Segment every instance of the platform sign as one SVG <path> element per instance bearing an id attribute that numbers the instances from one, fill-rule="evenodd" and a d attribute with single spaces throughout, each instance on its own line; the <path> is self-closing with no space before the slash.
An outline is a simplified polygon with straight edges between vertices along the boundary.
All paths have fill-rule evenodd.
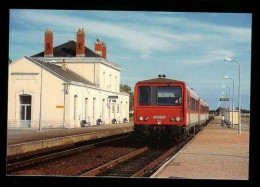
<path id="1" fill-rule="evenodd" d="M 229 101 L 229 98 L 220 98 L 220 101 Z"/>
<path id="2" fill-rule="evenodd" d="M 56 108 L 63 108 L 65 107 L 61 105 L 57 105 Z"/>
<path id="3" fill-rule="evenodd" d="M 118 99 L 118 96 L 108 96 L 109 99 Z"/>

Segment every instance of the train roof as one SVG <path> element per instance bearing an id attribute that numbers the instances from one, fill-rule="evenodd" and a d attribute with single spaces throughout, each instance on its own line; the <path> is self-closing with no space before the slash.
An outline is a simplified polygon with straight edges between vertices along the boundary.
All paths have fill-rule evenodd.
<path id="1" fill-rule="evenodd" d="M 187 85 L 187 90 L 189 90 L 189 92 L 193 94 L 196 98 L 196 99 L 200 99 L 201 102 L 207 106 L 208 106 L 207 102 L 205 101 L 199 96 L 198 95 L 191 87 L 190 89 Z"/>
<path id="2" fill-rule="evenodd" d="M 165 84 L 178 83 L 185 83 L 182 81 L 177 80 L 162 78 L 157 78 L 153 79 L 145 80 L 137 82 L 137 84 L 144 83 L 154 84 L 153 83 L 155 84 L 160 83 L 165 83 L 163 84 L 167 83 Z"/>
<path id="3" fill-rule="evenodd" d="M 198 98 L 200 98 L 196 92 L 191 88 L 187 86 L 187 90 L 191 93 L 193 93 L 191 94 Z"/>

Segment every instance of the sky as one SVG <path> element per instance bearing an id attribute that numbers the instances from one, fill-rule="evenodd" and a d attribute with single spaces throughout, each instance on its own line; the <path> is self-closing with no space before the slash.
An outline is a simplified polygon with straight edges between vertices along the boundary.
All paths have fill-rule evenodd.
<path id="1" fill-rule="evenodd" d="M 166 78 L 185 81 L 188 87 L 193 88 L 198 95 L 209 104 L 210 109 L 216 109 L 220 106 L 225 108 L 229 102 L 220 102 L 219 97 L 229 97 L 229 89 L 232 97 L 232 81 L 229 79 L 224 79 L 223 76 L 229 76 L 235 81 L 234 98 L 234 106 L 238 106 L 238 67 L 237 63 L 224 61 L 225 58 L 230 58 L 239 62 L 241 70 L 241 87 L 242 109 L 250 109 L 251 44 L 252 13 L 216 13 L 163 12 L 141 11 L 98 11 L 76 10 L 36 10 L 10 9 L 9 36 L 9 56 L 12 62 L 26 55 L 31 56 L 44 50 L 44 33 L 47 28 L 51 28 L 54 35 L 54 46 L 65 43 L 69 40 L 76 40 L 76 33 L 79 28 L 84 28 L 86 40 L 86 46 L 94 51 L 94 43 L 98 37 L 107 44 L 107 59 L 112 62 L 122 66 L 121 77 L 121 84 L 127 84 L 134 90 L 135 83 L 142 80 L 157 78 L 159 74 L 165 74 Z"/>

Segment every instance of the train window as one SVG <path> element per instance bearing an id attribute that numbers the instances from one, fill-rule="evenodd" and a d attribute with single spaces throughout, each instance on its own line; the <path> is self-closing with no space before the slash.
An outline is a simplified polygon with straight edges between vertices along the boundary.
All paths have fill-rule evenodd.
<path id="1" fill-rule="evenodd" d="M 141 105 L 179 105 L 182 103 L 182 99 L 181 97 L 182 95 L 181 88 L 180 86 L 170 87 L 166 87 L 160 86 L 162 87 L 152 86 L 153 87 L 147 86 L 141 86 L 139 87 L 138 104 Z"/>
<path id="2" fill-rule="evenodd" d="M 180 105 L 181 103 L 181 87 L 157 87 L 157 104 L 160 105 Z"/>
<path id="3" fill-rule="evenodd" d="M 187 103 L 188 109 L 190 106 L 190 95 L 188 91 L 187 93 Z"/>
<path id="4" fill-rule="evenodd" d="M 195 105 L 195 110 L 198 111 L 199 109 L 199 102 L 200 101 L 196 100 Z"/>
<path id="5" fill-rule="evenodd" d="M 195 110 L 196 106 L 196 100 L 195 99 L 191 97 L 191 105 L 190 109 L 193 110 Z"/>
<path id="6" fill-rule="evenodd" d="M 139 105 L 150 105 L 151 101 L 151 87 L 147 86 L 142 86 L 140 87 L 139 88 Z"/>

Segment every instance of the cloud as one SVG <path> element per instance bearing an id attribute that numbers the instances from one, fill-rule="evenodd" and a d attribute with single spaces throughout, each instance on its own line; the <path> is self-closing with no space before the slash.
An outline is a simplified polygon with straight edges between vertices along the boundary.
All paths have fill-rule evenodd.
<path id="1" fill-rule="evenodd" d="M 175 14 L 163 13 L 151 13 L 145 14 L 141 12 L 136 12 L 134 18 L 135 22 L 129 24 L 122 22 L 115 21 L 116 15 L 114 11 L 112 16 L 106 18 L 107 12 L 102 12 L 102 18 L 99 14 L 99 19 L 86 16 L 71 16 L 71 11 L 51 11 L 39 10 L 35 11 L 31 10 L 19 11 L 17 15 L 19 19 L 29 23 L 28 26 L 31 30 L 37 25 L 41 26 L 45 25 L 49 27 L 55 27 L 55 31 L 59 34 L 55 35 L 56 40 L 62 40 L 62 37 L 69 36 L 69 32 L 74 32 L 79 28 L 84 28 L 87 35 L 97 36 L 98 37 L 109 38 L 119 43 L 119 45 L 139 53 L 139 56 L 143 59 L 153 56 L 154 52 L 160 51 L 161 52 L 181 52 L 183 53 L 191 48 L 202 52 L 195 55 L 196 59 L 192 58 L 182 59 L 183 63 L 192 64 L 201 64 L 211 62 L 227 56 L 230 57 L 234 56 L 235 52 L 230 49 L 230 43 L 243 42 L 250 42 L 251 30 L 248 28 L 244 28 L 218 25 L 210 23 L 205 23 L 192 20 L 192 19 L 176 17 Z M 229 48 L 228 52 L 220 50 L 225 48 Z M 42 35 L 44 34 L 37 30 L 36 34 Z M 26 40 L 27 36 L 21 36 L 22 40 Z M 33 37 L 29 40 L 33 42 L 34 38 Z M 165 25 L 170 26 L 172 27 L 164 27 Z M 174 28 L 181 28 L 181 30 L 176 29 Z M 33 33 L 33 29 L 29 32 Z"/>
<path id="2" fill-rule="evenodd" d="M 205 51 L 205 53 L 197 55 L 198 56 L 193 56 L 193 58 L 188 58 L 179 60 L 180 64 L 185 65 L 201 65 L 206 64 L 213 63 L 217 61 L 223 61 L 223 59 L 227 57 L 231 58 L 235 56 L 234 52 L 230 51 L 226 51 L 219 49 L 221 50 L 214 51 L 208 50 L 210 51 Z"/>
<path id="3" fill-rule="evenodd" d="M 238 42 L 242 42 L 246 41 L 246 42 L 250 41 L 251 37 L 251 30 L 252 29 L 248 28 L 233 26 L 226 26 L 209 23 L 203 22 L 199 22 L 195 20 L 182 17 L 183 18 L 178 17 L 170 16 L 165 15 L 167 16 L 159 17 L 146 17 L 147 20 L 153 21 L 154 24 L 174 25 L 181 28 L 185 28 L 191 30 L 202 32 L 206 31 L 211 33 L 220 34 L 225 34 L 233 40 L 235 40 Z"/>
<path id="4" fill-rule="evenodd" d="M 26 21 L 31 22 L 35 22 L 38 24 L 47 24 L 51 26 L 59 27 L 62 31 L 66 31 L 67 29 L 71 30 L 71 29 L 75 30 L 75 28 L 80 28 L 84 27 L 88 34 L 92 34 L 97 36 L 108 37 L 115 39 L 121 43 L 122 45 L 135 50 L 140 51 L 144 54 L 148 53 L 155 50 L 162 50 L 161 46 L 170 47 L 171 43 L 166 40 L 162 38 L 154 37 L 153 34 L 148 34 L 142 31 L 137 28 L 129 28 L 116 24 L 109 22 L 99 21 L 95 21 L 88 18 L 78 18 L 72 17 L 68 15 L 61 15 L 54 13 L 48 13 L 40 11 L 35 12 L 33 11 L 24 11 L 21 15 Z"/>

